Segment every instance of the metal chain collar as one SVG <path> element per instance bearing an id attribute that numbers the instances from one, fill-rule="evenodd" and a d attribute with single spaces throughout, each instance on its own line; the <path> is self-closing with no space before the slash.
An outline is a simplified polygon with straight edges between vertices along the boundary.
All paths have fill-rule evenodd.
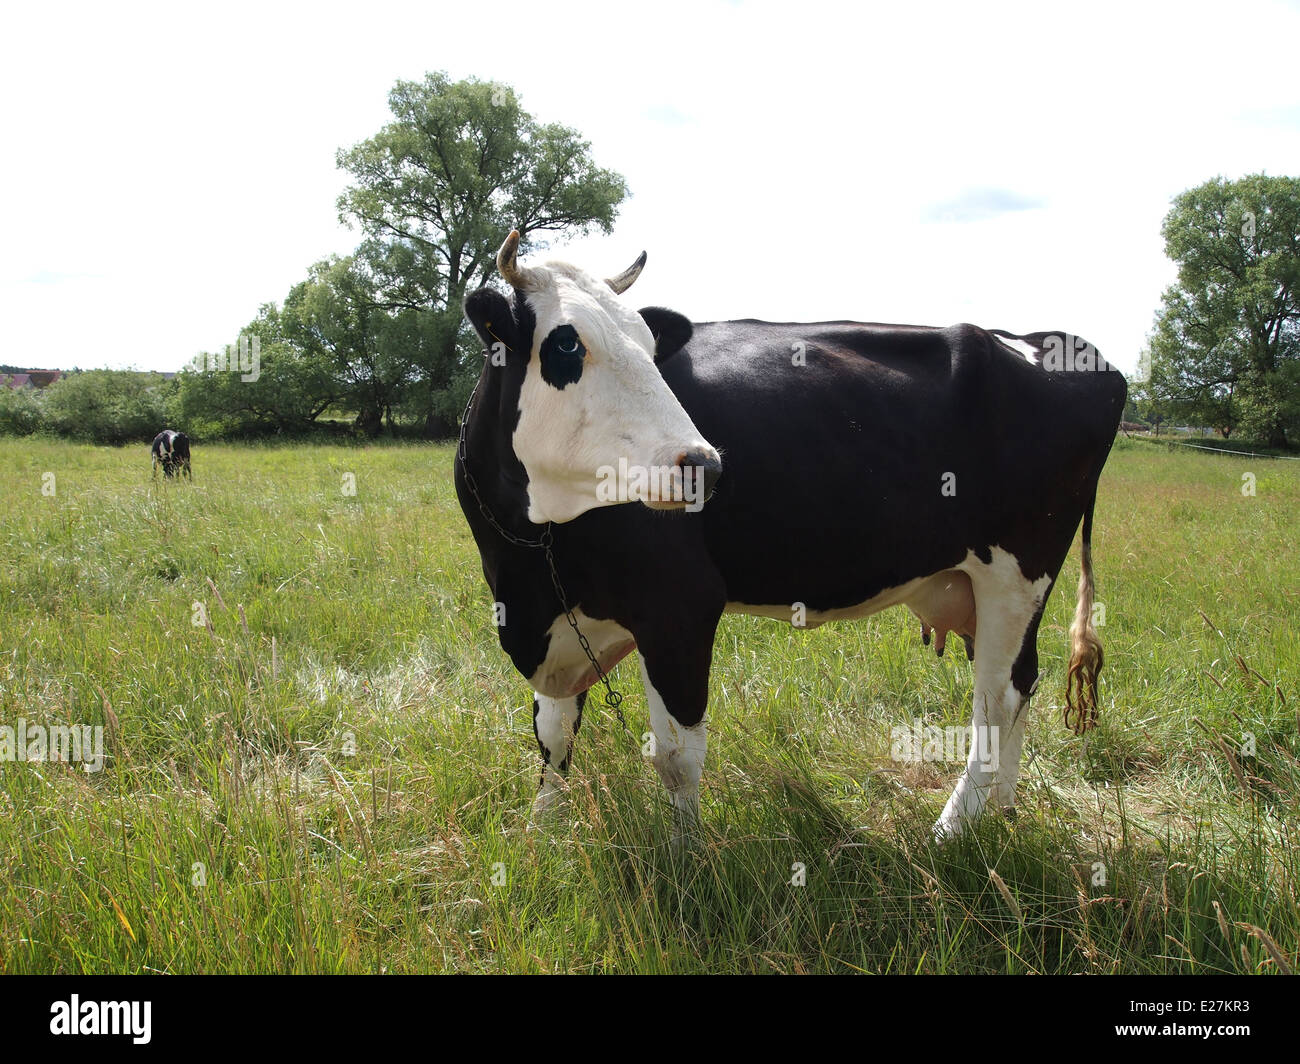
<path id="1" fill-rule="evenodd" d="M 548 522 L 537 539 L 526 539 L 516 535 L 504 527 L 495 517 L 479 492 L 476 481 L 468 466 L 466 437 L 468 421 L 478 387 L 477 382 L 469 395 L 459 430 L 458 457 L 467 487 L 477 503 L 482 516 L 501 537 L 514 546 L 543 549 L 553 586 L 567 619 L 592 667 L 598 680 L 605 688 L 604 703 L 613 709 L 622 728 L 631 737 L 621 706 L 623 695 L 613 688 L 580 628 L 563 587 L 554 559 L 552 522 Z"/>

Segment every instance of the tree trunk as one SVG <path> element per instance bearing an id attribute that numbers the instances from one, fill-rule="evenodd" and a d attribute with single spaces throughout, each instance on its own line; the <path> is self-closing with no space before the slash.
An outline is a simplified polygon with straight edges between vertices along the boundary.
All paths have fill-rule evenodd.
<path id="1" fill-rule="evenodd" d="M 382 430 L 383 423 L 382 418 L 382 411 L 374 405 L 367 405 L 361 409 L 356 418 L 355 425 L 370 437 L 377 437 Z"/>
<path id="2" fill-rule="evenodd" d="M 424 438 L 432 440 L 443 440 L 455 438 L 457 434 L 457 426 L 455 422 L 431 410 L 426 417 L 424 428 Z"/>

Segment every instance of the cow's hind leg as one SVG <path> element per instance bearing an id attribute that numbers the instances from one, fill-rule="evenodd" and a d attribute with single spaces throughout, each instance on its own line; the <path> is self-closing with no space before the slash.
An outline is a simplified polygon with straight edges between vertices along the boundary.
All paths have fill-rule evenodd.
<path id="1" fill-rule="evenodd" d="M 539 789 L 533 805 L 533 821 L 536 826 L 554 820 L 563 806 L 565 778 L 571 763 L 573 743 L 581 722 L 583 709 L 587 694 L 584 692 L 572 697 L 555 699 L 535 692 L 533 706 L 534 731 L 542 758 L 542 767 Z"/>
<path id="2" fill-rule="evenodd" d="M 978 817 L 991 797 L 1005 810 L 1012 807 L 1030 695 L 1036 686 L 1038 670 L 1036 639 L 1042 609 L 1053 580 L 1048 574 L 1031 581 L 1023 575 L 1014 556 L 996 547 L 988 564 L 973 560 L 964 567 L 972 580 L 980 628 L 975 643 L 975 685 L 970 749 L 965 769 L 933 830 L 939 839 L 960 833 L 965 823 Z"/>
<path id="3" fill-rule="evenodd" d="M 1019 651 L 1012 665 L 1010 676 L 1010 688 L 1018 702 L 1007 731 L 1002 737 L 998 769 L 990 798 L 996 808 L 1008 816 L 1014 815 L 1016 789 L 1022 763 L 1022 747 L 1029 714 L 1029 700 L 1037 689 L 1039 677 L 1037 637 L 1042 615 L 1052 584 L 1049 584 L 1025 631 Z"/>

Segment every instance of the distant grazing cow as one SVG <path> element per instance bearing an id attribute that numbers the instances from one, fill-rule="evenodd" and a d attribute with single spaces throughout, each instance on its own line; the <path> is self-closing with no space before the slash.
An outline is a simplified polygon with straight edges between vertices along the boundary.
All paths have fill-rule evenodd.
<path id="1" fill-rule="evenodd" d="M 940 838 L 956 833 L 987 806 L 1012 810 L 1029 699 L 1038 684 L 1037 632 L 1049 594 L 1082 521 L 1082 558 L 1066 685 L 1066 723 L 1081 732 L 1094 722 L 1102 651 L 1093 620 L 1092 521 L 1098 483 L 1125 403 L 1126 383 L 1088 344 L 1060 332 L 1016 335 L 965 325 L 942 328 L 836 322 L 780 324 L 749 320 L 695 324 L 664 308 L 634 309 L 618 296 L 636 280 L 645 258 L 606 283 L 566 263 L 520 266 L 515 231 L 498 251 L 497 269 L 513 290 L 510 298 L 484 287 L 468 296 L 464 310 L 488 354 L 467 410 L 455 464 L 455 484 L 492 592 L 501 645 L 534 690 L 534 729 L 544 763 L 535 815 L 557 804 L 589 687 L 624 656 L 637 649 L 655 742 L 652 761 L 672 797 L 681 830 L 694 819 L 706 745 L 705 716 L 715 629 L 724 611 L 761 615 L 808 628 L 905 604 L 921 618 L 923 634 L 957 632 L 973 651 L 975 681 L 970 758 L 934 829 Z"/>
<path id="2" fill-rule="evenodd" d="M 153 471 L 155 479 L 160 464 L 166 479 L 178 474 L 192 478 L 190 443 L 189 439 L 183 432 L 167 429 L 159 433 L 153 441 L 151 450 Z"/>

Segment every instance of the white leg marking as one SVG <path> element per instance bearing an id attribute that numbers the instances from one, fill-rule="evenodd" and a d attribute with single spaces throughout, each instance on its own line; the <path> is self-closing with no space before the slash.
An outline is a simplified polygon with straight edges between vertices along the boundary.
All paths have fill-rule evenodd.
<path id="1" fill-rule="evenodd" d="M 534 731 L 542 751 L 544 761 L 538 793 L 533 803 L 533 823 L 538 824 L 555 819 L 563 810 L 565 794 L 565 778 L 580 717 L 579 700 L 577 696 L 556 699 L 536 692 L 536 711 L 534 719 Z"/>
<path id="2" fill-rule="evenodd" d="M 1026 631 L 1052 580 L 1046 575 L 1032 582 L 1024 577 L 1015 558 L 1000 547 L 993 547 L 991 562 L 986 565 L 970 554 L 960 567 L 972 578 L 979 626 L 975 649 L 976 682 L 973 703 L 973 739 L 967 765 L 933 830 L 940 839 L 960 834 L 966 822 L 979 817 L 995 787 L 1000 804 L 1012 805 L 1025 720 L 1020 710 L 1022 698 L 1011 682 L 1011 670 L 1019 654 Z M 996 743 L 999 754 L 997 763 L 981 761 L 981 748 L 990 742 L 985 729 L 997 728 Z"/>
<path id="3" fill-rule="evenodd" d="M 649 705 L 652 731 L 655 739 L 655 750 L 652 761 L 673 802 L 676 838 L 689 833 L 698 823 L 698 785 L 702 774 L 707 746 L 707 729 L 705 720 L 689 727 L 679 724 L 668 711 L 663 700 L 650 681 L 643 658 L 639 658 L 641 674 Z"/>
<path id="4" fill-rule="evenodd" d="M 998 773 L 993 788 L 991 799 L 999 810 L 1010 813 L 1015 807 L 1015 793 L 1021 766 L 1022 747 L 1029 711 L 1029 700 L 1013 690 L 1018 703 L 1013 722 L 1008 732 L 1002 736 Z"/>

